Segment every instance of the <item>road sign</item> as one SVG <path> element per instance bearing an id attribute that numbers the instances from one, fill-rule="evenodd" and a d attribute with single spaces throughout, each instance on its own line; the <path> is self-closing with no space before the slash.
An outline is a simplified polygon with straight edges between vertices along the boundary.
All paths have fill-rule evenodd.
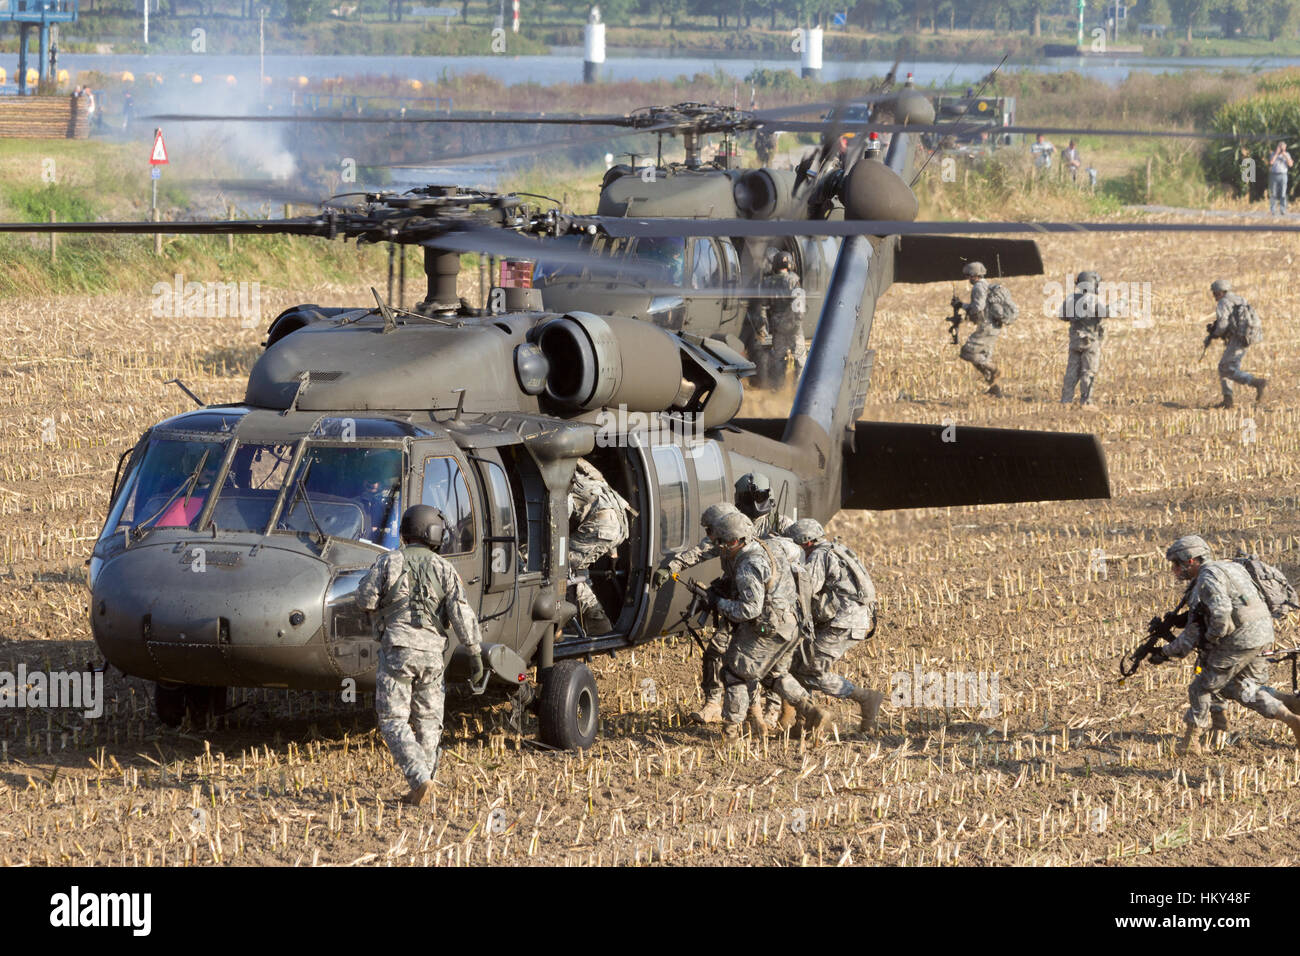
<path id="1" fill-rule="evenodd" d="M 169 163 L 161 129 L 155 129 L 155 136 L 149 161 L 150 164 L 156 166 Z"/>
<path id="2" fill-rule="evenodd" d="M 156 180 L 161 179 L 161 169 L 157 166 L 153 166 L 150 171 L 151 179 Z"/>
<path id="3" fill-rule="evenodd" d="M 847 24 L 847 13 L 834 13 L 832 17 L 832 23 L 836 26 L 843 26 Z"/>

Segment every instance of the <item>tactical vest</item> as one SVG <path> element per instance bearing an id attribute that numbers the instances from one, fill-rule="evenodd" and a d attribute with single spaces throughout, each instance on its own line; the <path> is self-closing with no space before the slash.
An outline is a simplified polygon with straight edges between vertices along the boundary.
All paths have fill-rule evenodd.
<path id="1" fill-rule="evenodd" d="M 406 545 L 400 549 L 403 559 L 403 569 L 391 590 L 392 594 L 401 595 L 402 583 L 406 582 L 406 597 L 401 597 L 378 609 L 386 624 L 404 622 L 415 628 L 435 630 L 445 635 L 447 626 L 445 602 L 445 593 L 434 572 L 435 553 L 425 547 Z"/>

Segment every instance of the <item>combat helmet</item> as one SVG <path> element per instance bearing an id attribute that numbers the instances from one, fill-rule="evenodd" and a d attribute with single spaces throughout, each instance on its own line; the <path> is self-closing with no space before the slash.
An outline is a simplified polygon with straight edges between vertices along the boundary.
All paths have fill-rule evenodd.
<path id="1" fill-rule="evenodd" d="M 963 266 L 962 273 L 965 276 L 975 276 L 982 277 L 986 275 L 987 271 L 983 263 L 976 261 L 970 261 Z"/>
<path id="2" fill-rule="evenodd" d="M 407 508 L 402 517 L 400 525 L 400 534 L 404 540 L 414 540 L 426 545 L 436 552 L 441 548 L 446 530 L 446 523 L 443 513 L 435 507 L 425 504 L 418 504 Z"/>
<path id="3" fill-rule="evenodd" d="M 755 529 L 751 520 L 740 511 L 728 514 L 719 519 L 711 529 L 711 533 L 715 542 L 747 541 L 756 538 Z"/>
<path id="4" fill-rule="evenodd" d="M 1211 291 L 1214 293 L 1226 293 L 1231 291 L 1231 283 L 1225 279 L 1215 279 L 1211 285 Z"/>
<path id="5" fill-rule="evenodd" d="M 1197 535 L 1186 535 L 1176 539 L 1166 552 L 1166 558 L 1180 563 L 1184 563 L 1195 558 L 1206 560 L 1211 559 L 1212 553 L 1203 538 Z"/>
<path id="6" fill-rule="evenodd" d="M 1099 274 L 1095 271 L 1090 270 L 1086 270 L 1078 273 L 1076 277 L 1076 287 L 1082 287 L 1086 284 L 1089 286 L 1088 291 L 1095 291 L 1101 282 Z"/>
<path id="7" fill-rule="evenodd" d="M 788 270 L 793 268 L 793 263 L 792 258 L 788 252 L 780 251 L 774 255 L 772 262 L 772 268 L 774 272 L 782 270 Z"/>
<path id="8" fill-rule="evenodd" d="M 767 514 L 773 506 L 770 483 L 766 475 L 759 472 L 751 472 L 740 476 L 735 485 L 735 499 L 737 507 L 748 516 L 756 517 Z"/>
<path id="9" fill-rule="evenodd" d="M 792 539 L 796 544 L 803 545 L 811 544 L 821 540 L 825 537 L 825 531 L 821 524 L 812 518 L 803 518 L 793 523 L 786 531 L 786 535 Z"/>
<path id="10" fill-rule="evenodd" d="M 740 513 L 735 505 L 728 502 L 721 502 L 708 506 L 701 515 L 701 525 L 706 532 L 710 532 L 717 522 L 728 515 Z"/>

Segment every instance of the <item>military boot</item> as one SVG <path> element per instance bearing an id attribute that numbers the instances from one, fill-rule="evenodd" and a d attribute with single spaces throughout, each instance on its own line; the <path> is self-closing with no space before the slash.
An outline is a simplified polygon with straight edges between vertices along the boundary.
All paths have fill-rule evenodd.
<path id="1" fill-rule="evenodd" d="M 1218 409 L 1232 409 L 1234 404 L 1232 395 L 1225 395 L 1220 403 L 1212 407 Z"/>
<path id="2" fill-rule="evenodd" d="M 581 612 L 583 627 L 588 636 L 597 636 L 610 633 L 613 629 L 612 624 L 602 607 L 598 605 Z"/>
<path id="3" fill-rule="evenodd" d="M 1194 725 L 1188 724 L 1183 736 L 1175 744 L 1175 751 L 1179 756 L 1189 754 L 1198 755 L 1202 753 L 1199 739 L 1202 731 Z"/>
<path id="4" fill-rule="evenodd" d="M 707 698 L 701 708 L 688 716 L 694 723 L 705 724 L 715 723 L 722 719 L 723 701 L 721 695 Z"/>
<path id="5" fill-rule="evenodd" d="M 428 780 L 413 789 L 400 799 L 403 804 L 414 806 L 423 806 L 428 800 L 433 788 L 433 784 L 432 780 Z"/>
<path id="6" fill-rule="evenodd" d="M 1300 750 L 1300 716 L 1287 710 L 1277 715 L 1277 719 L 1286 724 L 1291 730 L 1296 741 L 1297 747 Z"/>
<path id="7" fill-rule="evenodd" d="M 762 701 L 754 700 L 751 704 L 745 722 L 745 726 L 754 738 L 764 738 L 768 732 L 768 727 L 764 718 Z"/>
<path id="8" fill-rule="evenodd" d="M 833 716 L 831 711 L 814 703 L 811 697 L 806 697 L 795 706 L 798 714 L 803 720 L 805 733 L 811 736 L 816 736 L 824 726 Z"/>
<path id="9" fill-rule="evenodd" d="M 741 736 L 743 726 L 742 722 L 728 721 L 723 723 L 721 734 L 723 741 L 727 741 L 738 740 Z"/>
<path id="10" fill-rule="evenodd" d="M 880 708 L 884 700 L 884 694 L 864 688 L 855 688 L 849 697 L 859 705 L 861 719 L 860 732 L 869 733 L 875 730 Z"/>
<path id="11" fill-rule="evenodd" d="M 780 732 L 792 732 L 796 737 L 799 732 L 800 719 L 795 706 L 788 701 L 782 700 L 780 715 L 775 724 L 776 730 Z"/>
<path id="12" fill-rule="evenodd" d="M 1256 402 L 1261 401 L 1269 380 L 1266 378 L 1256 378 L 1256 379 L 1253 385 L 1256 393 Z"/>
<path id="13" fill-rule="evenodd" d="M 1220 710 L 1211 712 L 1211 730 L 1218 732 L 1226 732 L 1230 729 L 1225 711 Z"/>

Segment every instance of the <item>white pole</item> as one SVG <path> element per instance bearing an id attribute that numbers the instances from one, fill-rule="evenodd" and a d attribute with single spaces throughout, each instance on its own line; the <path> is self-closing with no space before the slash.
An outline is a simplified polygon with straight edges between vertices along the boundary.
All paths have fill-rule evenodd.
<path id="1" fill-rule="evenodd" d="M 593 6 L 589 14 L 589 18 L 585 27 L 583 77 L 584 83 L 595 83 L 599 81 L 605 58 L 605 24 L 601 21 L 600 8 Z"/>
<path id="2" fill-rule="evenodd" d="M 823 31 L 821 27 L 814 27 L 802 29 L 803 47 L 801 61 L 801 76 L 805 78 L 816 78 L 820 76 L 823 63 Z"/>
<path id="3" fill-rule="evenodd" d="M 152 0 L 144 0 L 143 7 L 144 7 L 143 28 L 143 43 L 147 46 L 149 42 L 149 5 Z"/>

